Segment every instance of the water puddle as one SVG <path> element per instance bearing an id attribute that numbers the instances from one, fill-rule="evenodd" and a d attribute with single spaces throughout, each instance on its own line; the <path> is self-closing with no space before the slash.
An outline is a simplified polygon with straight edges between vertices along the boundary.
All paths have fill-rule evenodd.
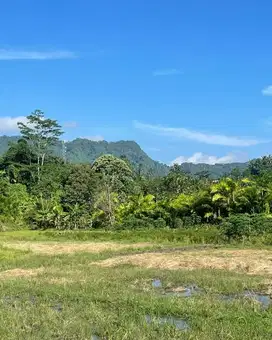
<path id="1" fill-rule="evenodd" d="M 107 340 L 108 338 L 104 336 L 102 337 L 101 337 L 96 334 L 92 334 L 90 340 Z"/>
<path id="2" fill-rule="evenodd" d="M 153 280 L 152 281 L 152 287 L 155 288 L 162 288 L 162 283 L 160 279 L 155 279 Z"/>
<path id="3" fill-rule="evenodd" d="M 52 309 L 58 312 L 62 312 L 63 311 L 63 307 L 59 302 L 58 304 L 51 306 L 51 310 Z"/>
<path id="4" fill-rule="evenodd" d="M 194 285 L 183 286 L 171 288 L 167 288 L 162 290 L 160 290 L 160 293 L 165 296 L 187 297 L 192 297 L 192 296 L 205 293 L 204 290 L 193 284 Z M 153 279 L 152 282 L 152 287 L 155 288 L 163 288 L 163 285 L 161 280 L 159 279 Z"/>
<path id="5" fill-rule="evenodd" d="M 37 304 L 37 299 L 35 296 L 31 295 L 28 297 L 16 295 L 17 296 L 3 296 L 2 300 L 7 306 L 16 307 L 20 306 L 21 304 L 25 302 L 29 302 L 30 304 L 35 305 Z M 54 301 L 53 300 L 53 304 L 50 306 L 52 310 L 54 310 L 58 312 L 62 312 L 63 311 L 63 307 L 61 303 L 57 303 Z"/>
<path id="6" fill-rule="evenodd" d="M 166 291 L 162 294 L 166 296 L 187 297 L 190 297 L 204 293 L 204 290 L 200 288 L 195 285 L 190 285 L 192 286 L 178 287 L 174 288 L 165 290 Z"/>
<path id="7" fill-rule="evenodd" d="M 14 306 L 22 301 L 25 298 L 18 296 L 20 295 L 15 295 L 17 296 L 4 296 L 2 299 L 2 300 L 5 304 L 10 306 Z M 36 302 L 36 300 L 35 296 L 29 296 L 27 300 L 26 301 L 30 302 L 33 306 Z"/>
<path id="8" fill-rule="evenodd" d="M 102 340 L 102 338 L 97 335 L 93 334 L 91 336 L 91 340 Z"/>
<path id="9" fill-rule="evenodd" d="M 171 316 L 159 317 L 153 317 L 149 315 L 146 315 L 145 319 L 148 324 L 152 324 L 152 323 L 156 324 L 156 323 L 160 325 L 161 326 L 167 325 L 171 325 L 175 327 L 176 329 L 185 331 L 190 329 L 189 325 L 188 324 L 185 320 Z"/>
<path id="10" fill-rule="evenodd" d="M 187 298 L 192 297 L 198 295 L 205 294 L 205 290 L 193 284 L 194 285 L 183 286 L 171 288 L 161 289 L 159 288 L 163 288 L 162 281 L 159 279 L 152 279 L 152 288 L 158 288 L 160 293 L 164 296 L 169 296 Z M 231 301 L 242 299 L 250 299 L 259 303 L 264 310 L 268 309 L 272 304 L 272 297 L 266 294 L 259 293 L 247 290 L 240 294 L 236 294 L 220 295 L 220 300 Z"/>
<path id="11" fill-rule="evenodd" d="M 264 309 L 268 309 L 272 304 L 272 298 L 268 295 L 253 292 L 249 291 L 246 291 L 240 294 L 236 294 L 222 295 L 220 297 L 221 300 L 229 301 L 233 301 L 241 299 L 250 299 L 259 303 L 260 303 L 262 308 Z"/>

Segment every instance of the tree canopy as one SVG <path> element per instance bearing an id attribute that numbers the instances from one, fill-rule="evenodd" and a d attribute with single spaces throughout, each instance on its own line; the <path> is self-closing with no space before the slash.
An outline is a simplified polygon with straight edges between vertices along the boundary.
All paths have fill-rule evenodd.
<path id="1" fill-rule="evenodd" d="M 216 181 L 210 176 L 207 170 L 203 169 L 194 174 L 185 171 L 183 166 L 173 165 L 165 176 L 155 177 L 141 171 L 121 152 L 119 157 L 105 153 L 88 164 L 74 164 L 53 153 L 54 148 L 60 143 L 61 128 L 58 122 L 45 117 L 42 111 L 36 111 L 27 118 L 27 123 L 19 123 L 23 138 L 14 140 L 0 160 L 0 228 L 4 230 L 8 226 L 27 226 L 31 228 L 83 229 L 99 228 L 122 229 L 126 228 L 157 227 L 184 228 L 204 224 L 212 224 L 222 229 L 227 237 L 233 237 L 236 229 L 238 238 L 244 233 L 262 233 L 272 229 L 272 215 L 270 214 L 272 206 L 272 156 L 267 156 L 250 162 L 245 170 L 234 169 Z M 261 221 L 263 227 L 259 226 L 257 221 Z"/>

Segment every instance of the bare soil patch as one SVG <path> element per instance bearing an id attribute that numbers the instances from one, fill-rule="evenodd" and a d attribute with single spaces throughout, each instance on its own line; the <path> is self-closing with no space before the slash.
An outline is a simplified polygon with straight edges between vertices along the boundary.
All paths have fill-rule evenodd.
<path id="1" fill-rule="evenodd" d="M 44 269 L 45 268 L 28 269 L 17 268 L 13 269 L 0 272 L 0 279 L 18 278 L 21 277 L 32 277 L 37 275 L 43 271 Z"/>
<path id="2" fill-rule="evenodd" d="M 238 272 L 245 272 L 248 274 L 265 274 L 272 275 L 272 251 L 268 250 L 242 249 L 244 250 L 233 250 L 227 249 L 223 250 L 212 249 L 214 250 L 190 251 L 167 253 L 155 253 L 136 254 L 119 256 L 94 263 L 104 267 L 110 267 L 124 264 L 128 264 L 150 268 L 170 269 L 174 270 L 181 269 L 187 269 L 189 270 L 202 268 L 211 269 L 220 269 Z"/>
<path id="3" fill-rule="evenodd" d="M 29 250 L 33 252 L 38 253 L 49 255 L 53 255 L 67 253 L 83 252 L 98 253 L 105 251 L 116 251 L 131 248 L 135 249 L 148 247 L 152 245 L 151 243 L 142 243 L 124 244 L 113 242 L 99 242 L 77 243 L 60 243 L 54 242 L 50 243 L 42 242 L 8 242 L 3 244 L 4 247 L 15 249 L 24 250 Z"/>

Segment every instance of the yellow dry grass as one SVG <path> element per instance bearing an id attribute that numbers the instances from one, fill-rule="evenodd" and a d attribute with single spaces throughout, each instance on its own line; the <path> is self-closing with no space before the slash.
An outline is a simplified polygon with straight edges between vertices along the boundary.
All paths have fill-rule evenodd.
<path id="1" fill-rule="evenodd" d="M 9 248 L 23 250 L 29 250 L 33 252 L 38 253 L 49 255 L 53 255 L 67 253 L 83 252 L 98 253 L 105 251 L 116 251 L 124 249 L 133 248 L 135 249 L 149 247 L 153 244 L 148 243 L 144 243 L 124 244 L 113 242 L 99 242 L 77 243 L 62 243 L 54 242 L 50 243 L 46 242 L 7 242 L 3 244 L 3 246 Z"/>
<path id="2" fill-rule="evenodd" d="M 32 277 L 37 275 L 43 271 L 44 269 L 45 268 L 28 269 L 17 268 L 13 269 L 0 272 L 0 279 L 14 279 L 22 277 Z"/>
<path id="3" fill-rule="evenodd" d="M 74 280 L 70 278 L 64 277 L 55 277 L 48 279 L 44 279 L 43 282 L 46 282 L 50 284 L 64 285 L 65 286 L 66 284 L 70 284 L 76 282 L 85 282 L 84 280 L 80 280 L 76 279 Z"/>
<path id="4" fill-rule="evenodd" d="M 214 250 L 192 251 L 165 253 L 156 253 L 136 254 L 119 256 L 94 263 L 104 267 L 110 267 L 125 264 L 129 264 L 149 268 L 170 269 L 174 270 L 181 269 L 197 269 L 201 268 L 212 269 L 220 269 L 238 272 L 245 272 L 249 274 L 264 274 L 268 275 L 272 274 L 272 251 L 268 250 L 251 250 L 253 249 L 235 250 L 226 249 L 224 250 Z"/>

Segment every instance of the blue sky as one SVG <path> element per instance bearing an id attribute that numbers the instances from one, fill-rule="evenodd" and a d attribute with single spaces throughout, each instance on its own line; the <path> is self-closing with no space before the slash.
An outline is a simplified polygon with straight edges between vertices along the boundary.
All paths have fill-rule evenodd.
<path id="1" fill-rule="evenodd" d="M 135 140 L 154 159 L 169 163 L 176 159 L 180 162 L 188 160 L 195 162 L 205 161 L 210 163 L 219 162 L 241 161 L 271 153 L 272 113 L 272 69 L 271 20 L 272 5 L 270 1 L 198 0 L 185 1 L 175 0 L 130 0 L 71 1 L 57 0 L 38 1 L 32 0 L 14 0 L 1 2 L 0 40 L 0 134 L 16 134 L 16 122 L 37 108 L 42 109 L 49 117 L 59 120 L 65 127 L 65 139 L 85 137 L 97 140 Z"/>

